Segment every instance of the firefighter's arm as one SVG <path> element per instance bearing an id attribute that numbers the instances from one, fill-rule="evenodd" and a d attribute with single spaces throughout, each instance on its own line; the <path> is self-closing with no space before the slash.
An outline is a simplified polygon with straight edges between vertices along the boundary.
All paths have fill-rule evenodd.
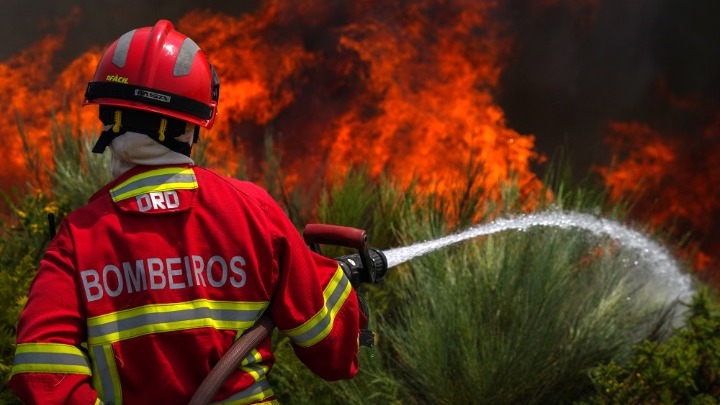
<path id="1" fill-rule="evenodd" d="M 299 277 L 290 276 L 287 280 L 280 282 L 272 309 L 275 322 L 279 329 L 291 339 L 295 353 L 304 364 L 317 375 L 328 381 L 351 378 L 356 374 L 358 369 L 358 338 L 361 325 L 364 321 L 364 317 L 360 312 L 356 294 L 342 270 L 332 260 L 313 254 L 317 264 L 317 273 L 301 282 Z M 292 298 L 296 302 L 287 302 Z M 317 280 L 311 281 L 312 276 Z"/>
<path id="2" fill-rule="evenodd" d="M 279 211 L 273 220 L 278 232 L 274 239 L 275 260 L 278 271 L 278 282 L 271 306 L 271 314 L 278 329 L 291 339 L 296 355 L 309 369 L 322 378 L 328 380 L 348 379 L 354 376 L 358 370 L 358 339 L 360 327 L 365 318 L 360 312 L 356 295 L 349 281 L 336 261 L 311 252 L 283 212 Z"/>
<path id="3" fill-rule="evenodd" d="M 97 392 L 91 386 L 91 372 L 90 361 L 86 351 L 81 345 L 84 340 L 85 325 L 82 306 L 73 274 L 73 262 L 68 253 L 69 236 L 62 229 L 45 253 L 29 292 L 27 304 L 20 317 L 17 332 L 17 343 L 14 363 L 8 386 L 25 404 L 99 404 Z"/>

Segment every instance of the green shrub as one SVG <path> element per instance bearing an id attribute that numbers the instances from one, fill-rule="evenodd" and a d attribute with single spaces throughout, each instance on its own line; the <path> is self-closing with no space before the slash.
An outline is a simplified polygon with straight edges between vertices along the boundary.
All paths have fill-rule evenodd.
<path id="1" fill-rule="evenodd" d="M 650 280 L 646 288 L 640 288 L 632 276 L 638 265 L 639 253 L 623 249 L 610 239 L 591 236 L 582 230 L 537 229 L 505 232 L 437 251 L 390 270 L 387 280 L 378 288 L 364 286 L 380 339 L 376 349 L 361 349 L 361 372 L 354 380 L 329 384 L 321 381 L 302 368 L 283 339 L 279 341 L 278 362 L 272 377 L 283 403 L 368 403 L 486 403 L 490 404 L 537 403 L 571 403 L 595 390 L 587 372 L 598 364 L 629 355 L 633 344 L 644 339 L 660 340 L 667 335 L 674 305 L 655 295 L 656 280 Z M 325 195 L 320 211 L 322 221 L 372 229 L 384 226 L 392 230 L 391 246 L 429 240 L 467 227 L 478 212 L 485 222 L 498 213 L 498 206 L 483 204 L 476 193 L 447 197 L 419 195 L 370 182 L 359 171 Z M 604 206 L 604 193 L 581 188 L 571 189 L 563 180 L 546 203 L 557 207 L 620 216 L 624 210 Z M 500 212 L 513 215 L 522 204 L 517 189 L 510 184 L 503 192 Z M 375 215 L 386 211 L 378 195 L 397 195 L 392 215 Z"/>
<path id="2" fill-rule="evenodd" d="M 495 235 L 482 241 L 427 255 L 410 263 L 403 289 L 406 294 L 393 323 L 386 326 L 390 351 L 394 353 L 398 366 L 394 374 L 420 403 L 424 397 L 431 403 L 523 404 L 568 403 L 592 388 L 586 371 L 598 363 L 627 354 L 631 344 L 651 335 L 665 321 L 668 308 L 661 303 L 643 300 L 633 290 L 637 287 L 628 282 L 624 254 L 604 254 L 587 262 L 586 255 L 598 246 L 611 246 L 608 240 L 594 240 L 580 231 L 560 232 L 550 229 L 536 229 Z"/>
<path id="3" fill-rule="evenodd" d="M 15 346 L 16 324 L 27 299 L 27 293 L 39 261 L 50 238 L 48 214 L 58 215 L 62 209 L 50 200 L 46 194 L 37 192 L 25 195 L 15 204 L 11 204 L 12 217 L 9 221 L 2 223 L 0 230 L 0 303 L 5 310 L 0 315 L 0 379 L 4 382 L 8 379 L 13 362 Z M 0 404 L 18 403 L 16 399 L 9 393 L 4 384 L 0 390 Z"/>
<path id="4" fill-rule="evenodd" d="M 610 362 L 593 369 L 591 374 L 597 393 L 582 404 L 616 404 L 620 405 L 643 404 L 720 404 L 720 306 L 717 301 L 712 301 L 710 294 L 704 289 L 689 305 L 689 315 L 686 327 L 664 342 L 647 340 L 637 345 L 631 355 L 626 358 Z"/>

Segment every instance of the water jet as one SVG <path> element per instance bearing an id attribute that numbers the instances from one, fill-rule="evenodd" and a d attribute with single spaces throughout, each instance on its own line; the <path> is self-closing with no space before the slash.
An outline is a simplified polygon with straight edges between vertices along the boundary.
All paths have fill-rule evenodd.
<path id="1" fill-rule="evenodd" d="M 388 268 L 394 267 L 421 256 L 477 237 L 490 235 L 506 231 L 522 231 L 537 227 L 550 227 L 562 230 L 573 229 L 581 229 L 596 237 L 608 237 L 620 244 L 624 248 L 630 249 L 639 255 L 640 261 L 644 264 L 641 271 L 648 274 L 637 275 L 653 277 L 654 281 L 665 285 L 670 300 L 688 301 L 694 292 L 691 277 L 681 271 L 680 267 L 668 250 L 642 233 L 632 229 L 616 221 L 584 213 L 556 211 L 541 212 L 497 219 L 488 223 L 476 225 L 461 232 L 403 247 L 394 248 L 384 251 L 388 261 Z"/>

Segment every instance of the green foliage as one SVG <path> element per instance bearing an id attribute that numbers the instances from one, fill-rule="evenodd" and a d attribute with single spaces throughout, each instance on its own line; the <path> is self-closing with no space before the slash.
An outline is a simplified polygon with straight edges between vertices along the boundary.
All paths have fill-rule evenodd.
<path id="1" fill-rule="evenodd" d="M 6 309 L 0 317 L 0 379 L 6 381 L 12 366 L 17 321 L 27 299 L 27 292 L 40 260 L 50 240 L 50 214 L 54 219 L 55 226 L 73 209 L 86 202 L 89 196 L 109 180 L 109 158 L 90 153 L 92 141 L 86 136 L 75 137 L 70 128 L 55 123 L 51 136 L 51 146 L 54 158 L 54 169 L 43 163 L 39 152 L 30 147 L 21 129 L 29 171 L 34 174 L 31 179 L 35 186 L 29 185 L 26 194 L 18 196 L 4 195 L 12 216 L 1 224 L 0 237 L 0 302 Z M 0 391 L 0 403 L 13 403 L 17 401 L 4 386 Z M 50 182 L 51 194 L 40 188 Z"/>
<path id="2" fill-rule="evenodd" d="M 288 216 L 297 227 L 301 227 L 313 216 L 314 210 L 312 206 L 321 185 L 321 179 L 318 179 L 314 182 L 310 182 L 307 188 L 296 187 L 289 190 L 285 183 L 285 175 L 282 168 L 282 156 L 280 152 L 274 145 L 276 135 L 273 131 L 272 125 L 266 128 L 264 136 L 264 154 L 263 175 L 260 183 L 277 202 L 283 206 Z"/>
<path id="3" fill-rule="evenodd" d="M 336 382 L 327 382 L 312 374 L 294 355 L 288 339 L 275 334 L 273 343 L 273 347 L 277 360 L 269 377 L 272 386 L 281 403 L 309 405 L 330 403 L 355 404 L 359 405 L 370 403 L 393 404 L 409 404 L 401 399 L 410 399 L 400 381 L 388 373 L 393 358 L 384 356 L 382 351 L 374 349 L 360 349 L 360 362 L 361 368 L 358 375 L 352 380 Z M 383 330 L 377 330 L 381 336 Z"/>
<path id="4" fill-rule="evenodd" d="M 580 230 L 532 229 L 521 232 L 506 232 L 431 253 L 392 270 L 380 288 L 364 287 L 381 341 L 375 349 L 361 349 L 361 372 L 354 380 L 326 384 L 302 368 L 284 339 L 276 343 L 278 363 L 271 377 L 284 403 L 334 403 L 341 397 L 343 403 L 408 403 L 571 403 L 595 390 L 587 372 L 598 364 L 628 356 L 634 343 L 647 339 L 658 342 L 669 334 L 669 323 L 674 317 L 672 304 L 657 296 L 652 281 L 643 289 L 631 278 L 639 253 L 623 250 L 612 240 L 591 236 Z M 400 190 L 391 184 L 371 181 L 362 170 L 354 171 L 324 194 L 318 216 L 322 222 L 372 229 L 386 227 L 370 234 L 372 244 L 383 248 L 432 239 L 468 227 L 479 212 L 482 221 L 490 220 L 499 208 L 480 201 L 482 178 L 469 179 L 468 192 L 449 197 L 416 194 L 409 190 Z M 550 182 L 555 198 L 544 201 L 554 207 L 618 217 L 624 210 L 605 206 L 605 194 L 590 188 L 571 188 L 564 179 Z M 511 183 L 503 190 L 502 213 L 514 214 L 521 205 L 519 192 Z"/>
<path id="5" fill-rule="evenodd" d="M 371 244 L 378 246 L 388 246 L 398 243 L 396 237 L 403 217 L 412 210 L 414 197 L 411 191 L 402 191 L 393 185 L 388 179 L 382 178 L 375 182 L 369 178 L 365 169 L 361 168 L 347 172 L 345 177 L 323 191 L 318 210 L 318 221 L 323 223 L 355 227 L 367 231 Z"/>
<path id="6" fill-rule="evenodd" d="M 110 165 L 110 153 L 98 154 L 92 153 L 95 137 L 84 133 L 79 136 L 73 135 L 71 128 L 55 126 L 52 136 L 53 160 L 53 168 L 46 168 L 48 178 L 50 179 L 52 194 L 56 199 L 61 200 L 72 209 L 85 204 L 89 197 L 111 180 Z"/>
<path id="7" fill-rule="evenodd" d="M 13 363 L 16 327 L 17 321 L 27 299 L 27 292 L 39 261 L 50 238 L 48 223 L 48 214 L 52 213 L 56 215 L 62 210 L 43 193 L 32 193 L 22 197 L 16 205 L 11 205 L 12 216 L 11 220 L 2 224 L 0 242 L 0 302 L 4 310 L 0 316 L 0 378 L 3 382 L 7 380 Z M 17 403 L 4 386 L 0 390 L 0 403 Z"/>
<path id="8" fill-rule="evenodd" d="M 410 263 L 404 290 L 407 295 L 398 311 L 397 319 L 388 332 L 399 366 L 395 375 L 411 388 L 413 397 L 429 399 L 429 403 L 503 403 L 566 403 L 589 389 L 590 383 L 585 371 L 597 363 L 625 354 L 631 343 L 651 333 L 663 319 L 664 308 L 652 302 L 629 302 L 625 299 L 632 293 L 625 280 L 621 257 L 607 254 L 587 262 L 586 253 L 607 242 L 589 239 L 582 232 L 557 232 L 546 228 L 491 236 L 483 241 L 431 254 Z"/>
<path id="9" fill-rule="evenodd" d="M 582 404 L 616 404 L 620 405 L 641 404 L 720 404 L 720 306 L 717 301 L 712 301 L 710 294 L 704 290 L 696 295 L 689 307 L 689 315 L 687 326 L 663 343 L 647 340 L 637 345 L 631 355 L 619 361 L 613 361 L 593 369 L 591 375 L 598 393 Z"/>

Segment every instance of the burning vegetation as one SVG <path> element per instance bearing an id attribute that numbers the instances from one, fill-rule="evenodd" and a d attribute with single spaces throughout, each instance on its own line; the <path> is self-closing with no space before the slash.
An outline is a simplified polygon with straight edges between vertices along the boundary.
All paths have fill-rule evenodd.
<path id="1" fill-rule="evenodd" d="M 290 1 L 264 1 L 253 11 L 238 15 L 192 10 L 176 21 L 176 28 L 194 39 L 205 50 L 221 78 L 220 109 L 214 130 L 202 135 L 212 140 L 210 158 L 231 172 L 242 166 L 255 181 L 261 177 L 266 136 L 273 136 L 287 188 L 310 188 L 316 181 L 332 181 L 353 166 L 364 165 L 373 177 L 385 174 L 405 185 L 415 181 L 419 190 L 451 193 L 467 187 L 467 176 L 477 174 L 484 180 L 485 199 L 500 200 L 499 185 L 511 178 L 517 182 L 528 205 L 543 187 L 532 167 L 545 159 L 532 133 L 522 133 L 510 124 L 497 96 L 516 41 L 506 12 L 508 7 L 525 7 L 532 16 L 552 8 L 582 15 L 576 21 L 586 26 L 604 17 L 601 0 L 514 2 L 510 6 L 494 1 L 434 0 L 391 2 L 369 0 L 356 2 Z M 635 215 L 660 227 L 675 224 L 676 236 L 693 235 L 697 268 L 717 275 L 720 234 L 717 230 L 719 199 L 713 188 L 720 174 L 720 115 L 717 103 L 700 102 L 700 98 L 673 96 L 660 85 L 654 112 L 627 119 L 607 117 L 607 138 L 614 161 L 600 171 L 611 195 L 618 199 L 631 195 L 636 196 Z M 32 164 L 48 160 L 47 139 L 53 124 L 91 132 L 99 130 L 96 107 L 81 108 L 83 93 L 106 43 L 100 43 L 58 67 L 66 36 L 61 29 L 0 63 L 0 102 L 5 110 L 0 116 L 0 130 L 10 156 L 0 177 L 4 190 L 31 180 L 17 173 L 25 173 L 24 150 L 33 146 L 45 157 Z M 73 10 L 64 25 L 74 24 L 82 10 Z M 680 116 L 684 125 L 668 125 L 667 121 Z M 128 30 L 137 25 L 128 21 Z"/>
<path id="2" fill-rule="evenodd" d="M 629 199 L 632 203 L 632 216 L 660 228 L 669 229 L 676 239 L 688 238 L 690 242 L 686 254 L 702 278 L 720 286 L 720 256 L 716 253 L 720 251 L 720 196 L 715 189 L 720 173 L 720 108 L 709 100 L 684 99 L 668 95 L 666 85 L 660 84 L 658 97 L 665 113 L 651 124 L 637 122 L 613 123 L 609 125 L 607 140 L 613 153 L 613 163 L 608 167 L 600 170 L 612 199 Z M 670 122 L 663 122 L 669 116 L 673 118 Z"/>
<path id="3" fill-rule="evenodd" d="M 450 192 L 469 171 L 481 168 L 490 198 L 497 199 L 497 184 L 514 174 L 528 195 L 539 189 L 540 183 L 529 167 L 539 156 L 534 150 L 534 137 L 508 128 L 503 111 L 493 99 L 508 42 L 488 17 L 492 3 L 443 5 L 432 2 L 379 7 L 373 2 L 361 2 L 354 5 L 328 5 L 318 2 L 268 2 L 256 12 L 239 17 L 203 12 L 191 12 L 176 23 L 178 29 L 196 40 L 208 54 L 221 78 L 221 108 L 215 129 L 211 133 L 216 156 L 236 152 L 240 157 L 228 169 L 241 162 L 249 167 L 251 178 L 260 168 L 266 128 L 272 128 L 289 188 L 308 180 L 306 173 L 317 173 L 319 177 L 338 176 L 354 165 L 366 165 L 374 177 L 384 172 L 406 184 L 414 180 L 421 189 Z M 100 55 L 97 49 L 90 50 L 71 63 L 56 77 L 37 67 L 50 65 L 52 56 L 62 44 L 62 37 L 49 37 L 2 65 L 11 72 L 6 86 L 14 96 L 5 104 L 14 106 L 29 141 L 42 145 L 53 116 L 86 129 L 98 128 L 93 108 L 80 109 L 82 91 Z M 20 141 L 14 144 L 15 168 L 22 168 Z M 17 130 L 13 117 L 5 117 L 9 122 L 1 127 L 11 135 Z"/>

